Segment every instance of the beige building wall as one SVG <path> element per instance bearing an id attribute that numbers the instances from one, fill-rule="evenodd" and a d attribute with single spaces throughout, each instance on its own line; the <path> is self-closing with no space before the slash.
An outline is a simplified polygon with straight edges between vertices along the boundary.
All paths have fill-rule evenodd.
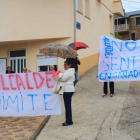
<path id="1" fill-rule="evenodd" d="M 100 43 L 99 39 L 101 35 L 109 36 L 113 37 L 114 33 L 113 24 L 113 0 L 90 0 L 90 5 L 89 9 L 88 9 L 90 13 L 89 16 L 85 16 L 85 0 L 81 0 L 79 1 L 80 5 L 79 12 L 76 13 L 77 21 L 77 22 L 81 23 L 81 30 L 78 30 L 77 28 L 77 41 L 82 42 L 83 42 L 89 45 L 90 48 L 89 48 L 85 50 L 79 50 L 78 53 L 81 60 L 81 65 L 79 68 L 79 73 L 81 74 L 98 63 L 98 56 L 99 51 Z M 80 11 L 80 9 L 82 9 L 84 10 L 82 10 Z M 81 8 L 81 4 L 82 6 L 82 8 Z M 82 4 L 80 3 L 84 3 Z"/>
<path id="2" fill-rule="evenodd" d="M 1 30 L 0 37 L 0 42 L 11 41 L 25 40 L 42 39 L 58 38 L 71 37 L 73 36 L 73 14 L 73 0 L 1 0 L 0 3 L 0 21 L 1 19 L 0 26 L 0 32 Z"/>
<path id="3" fill-rule="evenodd" d="M 74 42 L 74 5 L 73 0 L 39 0 L 41 1 L 33 0 L 19 0 L 21 1 L 12 0 L 10 1 L 6 0 L 1 2 L 0 9 L 0 17 L 3 22 L 0 23 L 0 28 L 1 32 L 0 37 L 0 58 L 7 58 L 7 67 L 9 64 L 9 50 L 19 50 L 26 49 L 26 67 L 32 71 L 38 71 L 37 57 L 43 54 L 39 54 L 39 48 L 49 43 L 62 43 L 67 45 L 72 42 Z M 86 7 L 87 11 L 85 13 L 85 0 L 79 0 L 79 11 L 76 12 L 76 18 L 77 22 L 81 23 L 81 30 L 76 29 L 76 35 L 77 41 L 83 42 L 87 44 L 90 48 L 83 50 L 79 50 L 78 52 L 81 63 L 79 67 L 79 73 L 80 75 L 90 68 L 98 63 L 99 48 L 100 44 L 99 39 L 101 35 L 112 36 L 113 38 L 113 0 L 86 0 L 87 2 Z M 58 69 L 64 72 L 63 65 L 64 59 L 58 57 Z"/>
<path id="4" fill-rule="evenodd" d="M 26 67 L 33 72 L 36 72 L 38 69 L 37 61 L 37 57 L 42 55 L 42 56 L 44 55 L 39 53 L 39 48 L 40 48 L 45 45 L 51 43 L 59 43 L 57 42 L 61 43 L 68 44 L 68 43 L 73 41 L 73 38 L 68 38 L 66 39 L 58 39 L 42 40 L 34 41 L 18 42 L 2 43 L 1 42 L 0 49 L 0 58 L 7 58 L 7 67 L 9 64 L 9 52 L 13 50 L 26 50 Z M 58 58 L 58 69 L 59 69 L 63 71 L 64 71 L 63 65 L 64 59 L 60 58 Z"/>
<path id="5" fill-rule="evenodd" d="M 121 16 L 119 15 L 124 16 L 124 11 L 121 0 L 114 0 L 113 7 L 113 13 L 116 13 L 115 18 L 119 17 Z"/>
<path id="6" fill-rule="evenodd" d="M 67 44 L 67 45 L 72 42 L 74 42 L 74 10 L 73 1 L 71 0 L 39 0 L 41 1 L 35 0 L 23 0 L 19 1 L 13 0 L 10 1 L 6 0 L 7 1 L 2 1 L 0 5 L 0 17 L 3 22 L 0 22 L 0 31 L 1 29 L 0 38 L 0 58 L 7 58 L 7 65 L 8 67 L 10 63 L 9 60 L 9 52 L 13 50 L 26 50 L 26 67 L 32 71 L 33 72 L 38 70 L 37 57 L 42 55 L 43 54 L 39 54 L 39 49 L 45 45 L 49 43 L 60 43 Z M 64 59 L 60 58 L 57 59 L 58 63 L 58 69 L 64 71 L 63 65 Z"/>

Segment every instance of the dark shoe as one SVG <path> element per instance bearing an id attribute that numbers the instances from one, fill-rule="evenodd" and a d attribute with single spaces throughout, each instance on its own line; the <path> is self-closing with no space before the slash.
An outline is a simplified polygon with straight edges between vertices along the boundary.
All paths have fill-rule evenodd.
<path id="1" fill-rule="evenodd" d="M 73 121 L 72 123 L 68 123 L 64 122 L 66 123 L 62 123 L 62 127 L 63 126 L 73 125 Z"/>

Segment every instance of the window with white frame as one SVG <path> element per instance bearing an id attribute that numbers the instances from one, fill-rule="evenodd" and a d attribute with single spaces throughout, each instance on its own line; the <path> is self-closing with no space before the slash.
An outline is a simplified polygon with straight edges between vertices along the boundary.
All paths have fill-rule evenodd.
<path id="1" fill-rule="evenodd" d="M 76 0 L 76 11 L 81 12 L 79 13 L 83 14 L 83 0 Z"/>
<path id="2" fill-rule="evenodd" d="M 24 50 L 16 50 L 14 51 L 10 51 L 9 57 L 10 55 L 9 60 L 9 65 L 10 65 L 12 70 L 16 73 L 20 73 L 23 72 L 23 68 L 26 67 L 26 51 Z"/>
<path id="3" fill-rule="evenodd" d="M 51 56 L 53 57 L 45 56 L 38 56 L 38 72 L 46 71 L 50 71 L 50 65 L 53 65 L 54 66 L 54 70 L 58 71 L 57 70 L 57 57 Z"/>
<path id="4" fill-rule="evenodd" d="M 76 10 L 79 11 L 79 0 L 76 0 Z"/>

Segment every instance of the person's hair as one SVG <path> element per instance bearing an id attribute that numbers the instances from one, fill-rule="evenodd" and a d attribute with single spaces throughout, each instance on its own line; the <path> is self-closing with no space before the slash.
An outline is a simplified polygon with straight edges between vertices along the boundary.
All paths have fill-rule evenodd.
<path id="1" fill-rule="evenodd" d="M 66 63 L 68 66 L 71 65 L 71 61 L 69 60 L 63 62 Z"/>
<path id="2" fill-rule="evenodd" d="M 10 68 L 11 69 L 10 65 L 9 67 L 8 65 L 7 69 Z"/>

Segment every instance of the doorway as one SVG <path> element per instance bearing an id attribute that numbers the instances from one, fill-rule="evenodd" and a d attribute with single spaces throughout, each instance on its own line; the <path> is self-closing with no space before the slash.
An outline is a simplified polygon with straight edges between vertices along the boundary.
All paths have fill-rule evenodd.
<path id="1" fill-rule="evenodd" d="M 10 58 L 9 59 L 9 64 L 13 72 L 14 71 L 16 73 L 22 73 L 24 67 L 26 67 L 26 51 L 24 50 L 16 50 L 14 51 L 10 51 L 9 54 Z"/>
<path id="2" fill-rule="evenodd" d="M 135 33 L 131 33 L 131 40 L 134 40 L 135 42 Z"/>

